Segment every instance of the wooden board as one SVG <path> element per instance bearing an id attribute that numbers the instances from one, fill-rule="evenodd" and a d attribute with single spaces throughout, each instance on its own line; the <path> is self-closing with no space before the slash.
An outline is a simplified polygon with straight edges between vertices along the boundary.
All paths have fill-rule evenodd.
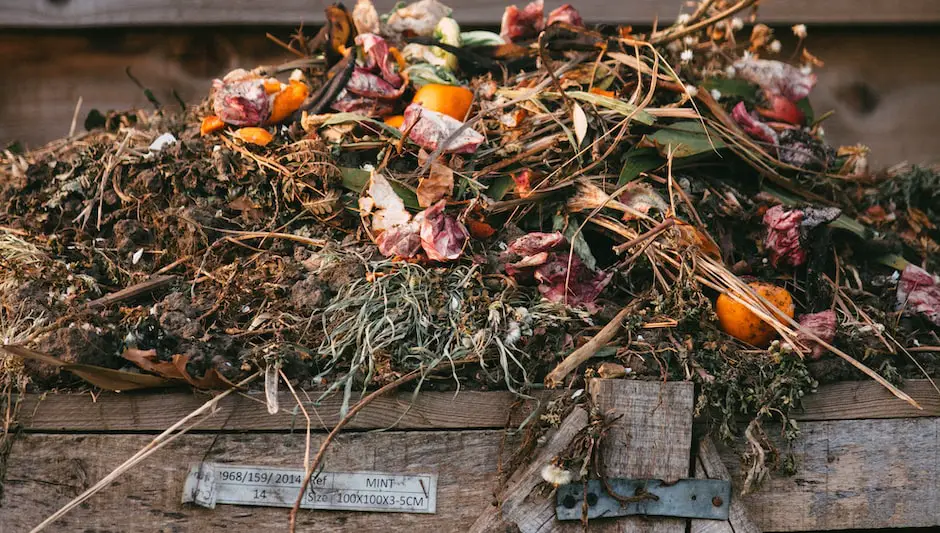
<path id="1" fill-rule="evenodd" d="M 797 471 L 793 476 L 773 475 L 757 493 L 743 498 L 750 516 L 762 531 L 809 531 L 940 526 L 940 418 L 915 418 L 910 419 L 833 421 L 801 423 L 802 435 L 793 448 Z M 737 484 L 741 481 L 740 462 L 734 451 L 724 449 L 723 458 Z"/>
<path id="2" fill-rule="evenodd" d="M 22 399 L 18 419 L 21 429 L 32 432 L 159 432 L 202 405 L 208 396 L 176 392 L 156 392 L 133 394 L 27 394 Z M 508 409 L 516 403 L 516 396 L 508 392 L 487 392 L 463 391 L 458 394 L 427 391 L 414 400 L 409 392 L 379 399 L 362 411 L 347 427 L 352 430 L 383 429 L 394 425 L 394 429 L 481 429 L 506 427 Z M 804 398 L 804 410 L 793 415 L 798 421 L 895 418 L 940 416 L 940 396 L 928 380 L 908 380 L 902 388 L 925 408 L 919 411 L 894 396 L 873 381 L 846 382 L 822 386 L 817 393 Z M 303 431 L 306 421 L 296 407 L 295 399 L 286 391 L 279 395 L 280 413 L 269 416 L 262 397 L 256 394 L 231 397 L 222 402 L 220 411 L 199 426 L 199 430 L 252 431 Z M 339 420 L 340 398 L 327 398 L 318 405 L 305 399 L 304 405 L 312 419 L 314 432 L 332 428 Z M 534 402 L 523 402 L 510 419 L 511 426 L 520 423 L 534 406 Z M 550 398 L 553 393 L 546 391 L 539 397 Z"/>
<path id="3" fill-rule="evenodd" d="M 183 483 L 190 464 L 205 460 L 210 461 L 303 468 L 304 435 L 255 434 L 251 435 L 185 435 L 118 479 L 114 484 L 65 516 L 47 531 L 145 532 L 166 531 L 225 531 L 229 533 L 287 530 L 289 509 L 220 505 L 213 510 L 181 505 Z M 300 511 L 297 531 L 408 531 L 412 533 L 455 531 L 468 527 L 491 499 L 496 480 L 501 431 L 452 431 L 444 432 L 395 432 L 340 435 L 329 449 L 324 467 L 327 471 L 366 470 L 402 473 L 438 473 L 437 515 Z M 27 435 L 16 438 L 10 458 L 0 510 L 0 532 L 26 532 L 148 443 L 151 437 L 139 435 Z M 314 452 L 320 439 L 313 439 Z"/>
<path id="4" fill-rule="evenodd" d="M 588 384 L 589 390 L 598 408 L 609 417 L 619 417 L 609 429 L 602 445 L 607 476 L 672 481 L 689 477 L 690 469 L 694 385 L 689 382 L 648 382 L 625 380 L 591 379 Z M 680 519 L 660 519 L 652 520 L 642 517 L 627 517 L 615 521 L 597 520 L 591 531 L 612 532 L 629 531 L 633 533 L 684 533 L 688 521 Z"/>
<path id="5" fill-rule="evenodd" d="M 25 430 L 33 432 L 81 432 L 85 431 L 136 432 L 160 432 L 196 409 L 209 399 L 205 394 L 167 393 L 127 394 L 100 393 L 96 398 L 89 394 L 68 394 L 26 395 L 19 409 L 18 422 Z M 410 392 L 377 399 L 361 411 L 346 427 L 351 430 L 388 429 L 477 429 L 506 427 L 510 409 L 517 401 L 517 396 L 508 392 L 485 392 L 463 391 L 458 394 L 441 392 L 422 392 L 415 399 Z M 221 402 L 219 411 L 199 426 L 198 430 L 253 431 L 305 431 L 306 420 L 292 395 L 283 391 L 279 396 L 280 411 L 274 415 L 268 414 L 263 395 L 255 394 L 228 397 Z M 305 399 L 304 406 L 311 418 L 313 431 L 329 431 L 338 423 L 342 397 L 333 396 L 317 404 Z M 520 402 L 509 423 L 520 424 L 536 402 Z"/>
<path id="6" fill-rule="evenodd" d="M 901 388 L 919 403 L 923 409 L 919 410 L 894 396 L 882 386 L 873 381 L 846 382 L 824 385 L 816 393 L 805 397 L 803 401 L 803 411 L 794 414 L 793 418 L 801 421 L 902 418 L 915 417 L 940 417 L 940 394 L 929 380 L 907 380 Z"/>
<path id="7" fill-rule="evenodd" d="M 302 0 L 280 0 L 268 2 L 205 0 L 199 2 L 147 0 L 40 0 L 29 2 L 7 2 L 0 5 L 0 26 L 15 27 L 73 27 L 151 25 L 287 24 L 323 22 L 322 10 L 328 2 L 313 3 Z M 776 23 L 885 23 L 927 23 L 940 21 L 940 4 L 931 0 L 829 0 L 825 2 L 810 0 L 764 0 L 761 9 L 762 20 Z M 671 20 L 682 10 L 682 2 L 675 0 L 634 0 L 630 2 L 608 2 L 604 0 L 583 0 L 576 5 L 585 20 L 595 22 L 649 23 L 656 19 Z M 451 0 L 445 3 L 454 9 L 461 24 L 498 24 L 507 0 Z M 375 5 L 380 12 L 387 12 L 395 3 L 391 0 L 376 0 Z M 550 2 L 545 8 L 553 9 L 562 2 Z"/>

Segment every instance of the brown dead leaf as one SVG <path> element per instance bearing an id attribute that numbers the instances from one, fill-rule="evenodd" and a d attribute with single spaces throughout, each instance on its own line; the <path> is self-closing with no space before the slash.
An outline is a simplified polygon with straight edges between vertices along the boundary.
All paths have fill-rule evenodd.
<path id="1" fill-rule="evenodd" d="M 174 385 L 173 381 L 157 376 L 123 371 L 90 365 L 66 363 L 50 355 L 25 348 L 21 346 L 0 346 L 1 350 L 13 356 L 23 359 L 31 360 L 55 366 L 72 373 L 89 383 L 100 388 L 113 391 L 122 391 L 168 387 Z"/>
<path id="2" fill-rule="evenodd" d="M 193 378 L 185 368 L 191 358 L 187 355 L 177 354 L 173 355 L 172 362 L 156 361 L 157 355 L 156 350 L 127 349 L 122 356 L 146 371 L 155 373 L 169 380 L 188 384 L 200 389 L 226 389 L 236 386 L 225 378 L 214 368 L 210 368 L 202 378 Z"/>
<path id="3" fill-rule="evenodd" d="M 687 245 L 697 247 L 708 256 L 720 262 L 722 261 L 720 249 L 711 236 L 701 230 L 695 226 L 682 221 L 676 220 L 675 226 L 679 233 L 681 242 Z"/>
<path id="4" fill-rule="evenodd" d="M 435 161 L 431 166 L 429 176 L 421 180 L 418 185 L 416 191 L 418 202 L 421 207 L 426 208 L 432 205 L 443 198 L 450 197 L 453 193 L 454 183 L 453 170 L 443 164 Z"/>

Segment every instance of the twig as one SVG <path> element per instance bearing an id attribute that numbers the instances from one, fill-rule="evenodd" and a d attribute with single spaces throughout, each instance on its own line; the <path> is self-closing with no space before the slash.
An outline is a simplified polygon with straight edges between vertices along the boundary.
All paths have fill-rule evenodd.
<path id="1" fill-rule="evenodd" d="M 620 332 L 623 322 L 627 317 L 635 312 L 639 302 L 644 302 L 642 295 L 627 305 L 606 325 L 590 340 L 570 354 L 546 376 L 545 383 L 548 388 L 555 388 L 561 384 L 562 380 L 583 363 L 595 355 L 597 351 L 608 343 Z"/>
<path id="2" fill-rule="evenodd" d="M 727 18 L 755 4 L 758 0 L 743 0 L 728 9 L 700 22 L 686 26 L 679 30 L 670 32 L 671 28 L 655 33 L 650 37 L 649 42 L 655 45 L 662 45 L 703 29 L 719 21 Z"/>
<path id="3" fill-rule="evenodd" d="M 132 298 L 161 288 L 173 282 L 177 278 L 174 276 L 158 276 L 140 283 L 133 285 L 91 301 L 86 304 L 87 309 L 92 309 L 101 307 L 105 307 L 114 303 Z"/>
<path id="4" fill-rule="evenodd" d="M 79 96 L 74 110 L 72 119 L 69 130 L 68 137 L 70 138 L 74 135 L 77 125 L 77 119 L 83 103 L 83 97 Z"/>

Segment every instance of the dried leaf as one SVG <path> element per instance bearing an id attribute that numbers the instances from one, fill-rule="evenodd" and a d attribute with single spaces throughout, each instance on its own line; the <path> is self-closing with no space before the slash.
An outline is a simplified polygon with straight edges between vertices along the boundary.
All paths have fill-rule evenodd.
<path id="1" fill-rule="evenodd" d="M 436 161 L 431 164 L 429 176 L 421 179 L 416 190 L 418 202 L 421 207 L 429 207 L 441 199 L 452 196 L 454 187 L 454 183 L 453 170 L 446 165 L 438 161 Z M 424 164 L 423 159 L 427 157 L 426 151 L 423 158 L 419 154 L 419 163 Z"/>
<path id="2" fill-rule="evenodd" d="M 384 231 L 392 227 L 408 223 L 411 219 L 411 215 L 405 208 L 404 202 L 396 193 L 386 178 L 380 174 L 372 173 L 368 189 L 365 196 L 359 199 L 359 207 L 363 214 L 372 214 L 372 230 L 377 232 Z"/>
<path id="3" fill-rule="evenodd" d="M 100 367 L 92 365 L 66 363 L 50 355 L 25 348 L 21 346 L 11 345 L 7 346 L 0 346 L 0 350 L 22 359 L 31 360 L 58 367 L 74 374 L 89 383 L 103 389 L 115 391 L 122 391 L 168 387 L 173 385 L 173 381 L 149 374 L 134 373 Z"/>
<path id="4" fill-rule="evenodd" d="M 587 134 L 587 118 L 583 110 L 579 104 L 574 103 L 572 113 L 572 119 L 576 138 L 578 146 L 580 146 Z"/>

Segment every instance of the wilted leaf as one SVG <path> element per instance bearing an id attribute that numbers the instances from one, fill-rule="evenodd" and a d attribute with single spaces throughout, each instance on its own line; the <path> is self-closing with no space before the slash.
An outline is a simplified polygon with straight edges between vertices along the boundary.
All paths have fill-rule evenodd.
<path id="1" fill-rule="evenodd" d="M 121 391 L 158 388 L 172 386 L 175 382 L 153 375 L 128 372 L 90 365 L 66 363 L 50 355 L 25 348 L 21 346 L 0 346 L 0 350 L 22 359 L 31 360 L 58 367 L 74 374 L 89 383 L 103 389 L 115 391 Z"/>
<path id="2" fill-rule="evenodd" d="M 186 368 L 191 356 L 179 354 L 172 355 L 172 362 L 156 361 L 157 355 L 156 350 L 127 349 L 121 356 L 145 370 L 156 373 L 167 380 L 183 384 L 188 384 L 200 389 L 228 389 L 236 386 L 225 378 L 214 368 L 210 368 L 202 378 L 195 378 L 188 373 Z"/>
<path id="3" fill-rule="evenodd" d="M 572 112 L 572 119 L 578 146 L 582 144 L 587 132 L 587 118 L 583 110 L 579 104 L 575 103 Z"/>
<path id="4" fill-rule="evenodd" d="M 343 187 L 349 190 L 360 194 L 369 182 L 371 174 L 369 171 L 350 167 L 339 167 Z M 389 181 L 391 187 L 402 200 L 407 208 L 418 210 L 420 207 L 415 192 L 401 184 L 395 181 Z"/>
<path id="5" fill-rule="evenodd" d="M 511 176 L 501 176 L 494 179 L 486 191 L 487 196 L 497 201 L 502 199 L 505 195 L 513 186 L 515 182 Z"/>
<path id="6" fill-rule="evenodd" d="M 715 132 L 706 132 L 702 124 L 698 121 L 687 121 L 675 123 L 663 128 L 650 135 L 643 136 L 642 145 L 655 147 L 663 157 L 667 157 L 671 146 L 673 157 L 678 158 L 688 157 L 724 148 L 727 146 Z"/>
<path id="7" fill-rule="evenodd" d="M 418 203 L 422 207 L 427 207 L 444 198 L 452 196 L 454 187 L 454 183 L 453 170 L 446 165 L 438 161 L 435 161 L 431 164 L 429 176 L 421 179 L 417 187 L 416 191 Z M 423 158 L 419 153 L 419 164 L 424 164 L 423 159 L 427 158 L 427 153 L 423 151 Z"/>
<path id="8" fill-rule="evenodd" d="M 377 232 L 384 231 L 390 228 L 408 223 L 411 219 L 411 215 L 405 208 L 403 200 L 398 196 L 386 178 L 380 174 L 373 173 L 366 194 L 359 201 L 359 206 L 362 214 L 372 214 L 372 229 Z"/>
<path id="9" fill-rule="evenodd" d="M 564 235 L 573 245 L 573 250 L 587 267 L 592 270 L 596 270 L 597 265 L 596 260 L 582 232 L 577 232 L 577 224 L 570 224 L 565 228 Z"/>

